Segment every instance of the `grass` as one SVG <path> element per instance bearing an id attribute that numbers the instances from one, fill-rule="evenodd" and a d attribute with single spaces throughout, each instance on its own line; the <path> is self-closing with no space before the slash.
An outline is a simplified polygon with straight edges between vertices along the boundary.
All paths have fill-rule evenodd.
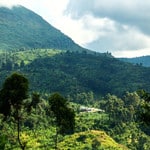
<path id="1" fill-rule="evenodd" d="M 17 51 L 12 51 L 14 52 L 9 51 L 9 52 L 2 50 L 0 50 L 0 58 L 4 58 L 6 55 L 6 57 L 9 56 L 9 59 L 14 61 L 12 62 L 15 63 L 20 64 L 22 60 L 23 62 L 24 60 L 25 65 L 29 64 L 30 63 L 36 59 L 40 58 L 49 57 L 53 56 L 62 52 L 61 50 L 51 49 L 35 49 L 37 50 L 33 50 Z"/>

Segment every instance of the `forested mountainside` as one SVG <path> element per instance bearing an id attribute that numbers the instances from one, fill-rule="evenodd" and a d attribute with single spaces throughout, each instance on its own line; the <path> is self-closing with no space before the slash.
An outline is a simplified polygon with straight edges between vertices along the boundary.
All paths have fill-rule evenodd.
<path id="1" fill-rule="evenodd" d="M 33 50 L 13 52 L 5 53 L 7 52 L 1 52 L 1 66 L 1 80 L 9 73 L 7 72 L 12 72 L 18 70 L 24 73 L 29 78 L 31 86 L 31 90 L 34 91 L 34 90 L 45 93 L 49 93 L 57 91 L 62 93 L 65 95 L 75 95 L 76 93 L 89 92 L 93 92 L 97 96 L 103 96 L 109 93 L 114 94 L 120 96 L 127 91 L 132 92 L 140 89 L 144 89 L 149 91 L 150 87 L 150 68 L 146 68 L 139 65 L 135 65 L 128 63 L 123 62 L 106 54 L 101 54 L 97 53 L 93 54 L 73 52 L 64 52 L 60 50 L 42 49 Z"/>
<path id="2" fill-rule="evenodd" d="M 41 87 L 41 90 L 46 91 L 58 91 L 67 94 L 78 92 L 88 92 L 92 91 L 97 95 L 104 95 L 108 93 L 115 94 L 120 96 L 127 91 L 135 91 L 141 89 L 150 90 L 150 75 L 149 77 L 150 69 L 148 68 L 144 68 L 140 66 L 135 66 L 131 64 L 121 62 L 113 58 L 102 55 L 94 55 L 82 53 L 83 54 L 75 53 L 62 53 L 50 58 L 39 59 L 35 60 L 24 68 L 25 72 L 30 72 L 30 80 L 33 81 L 33 89 L 38 90 L 38 89 L 34 87 Z M 49 82 L 49 84 L 45 83 Z"/>
<path id="3" fill-rule="evenodd" d="M 52 48 L 57 49 L 77 51 L 81 51 L 85 50 L 78 45 L 73 42 L 71 38 L 68 37 L 48 23 L 41 17 L 40 16 L 24 7 L 20 6 L 14 6 L 14 7 L 10 9 L 5 7 L 0 7 L 0 49 L 9 50 L 23 49 L 38 48 Z"/>
<path id="4" fill-rule="evenodd" d="M 128 62 L 135 64 L 140 65 L 147 67 L 150 67 L 150 56 L 140 56 L 142 57 L 128 58 L 118 58 L 123 61 Z"/>
<path id="5" fill-rule="evenodd" d="M 57 91 L 61 92 L 66 95 L 70 94 L 86 92 L 92 92 L 96 95 L 100 95 L 102 96 L 109 93 L 120 95 L 127 91 L 134 91 L 140 89 L 145 89 L 149 91 L 150 87 L 149 81 L 149 69 L 143 67 L 139 65 L 134 65 L 117 60 L 108 53 L 104 54 L 97 53 L 93 53 L 89 54 L 90 51 L 85 50 L 72 41 L 71 39 L 49 24 L 39 16 L 33 12 L 21 6 L 17 6 L 10 9 L 4 7 L 0 7 L 0 44 L 1 54 L 0 52 L 1 62 L 0 66 L 1 68 L 1 79 L 5 79 L 4 78 L 9 72 L 16 71 L 20 71 L 25 73 L 31 82 L 31 90 L 35 90 L 46 93 L 51 92 Z M 0 81 L 2 84 L 2 80 Z"/>

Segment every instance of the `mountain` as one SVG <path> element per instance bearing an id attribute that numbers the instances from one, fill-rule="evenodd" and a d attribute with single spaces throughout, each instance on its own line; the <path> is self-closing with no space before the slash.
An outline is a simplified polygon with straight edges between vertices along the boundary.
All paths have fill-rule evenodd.
<path id="1" fill-rule="evenodd" d="M 90 52 L 76 44 L 68 37 L 52 26 L 39 16 L 33 12 L 21 6 L 18 6 L 11 9 L 3 7 L 0 7 L 0 50 L 1 48 L 0 55 L 0 85 L 2 84 L 3 80 L 6 76 L 12 72 L 16 71 L 23 72 L 28 78 L 30 82 L 32 91 L 37 91 L 45 93 L 49 93 L 57 91 L 62 93 L 65 95 L 77 95 L 77 93 L 92 92 L 97 96 L 101 95 L 103 96 L 108 93 L 115 94 L 120 96 L 127 91 L 131 92 L 140 89 L 144 89 L 149 91 L 150 87 L 150 68 L 145 68 L 139 65 L 134 65 L 129 63 L 123 62 L 115 58 L 108 53 L 104 54 L 96 53 L 97 52 L 89 53 L 86 52 Z"/>
<path id="2" fill-rule="evenodd" d="M 48 23 L 41 17 L 30 10 L 24 7 L 20 6 L 14 6 L 14 7 L 10 9 L 5 7 L 0 7 L 0 49 L 8 50 L 21 49 L 43 48 L 49 48 L 65 50 L 80 51 L 86 50 L 73 42 L 73 40 L 65 35 Z"/>
<path id="3" fill-rule="evenodd" d="M 123 61 L 128 62 L 135 64 L 140 65 L 147 67 L 150 67 L 150 56 L 141 56 L 141 57 L 127 58 L 118 58 Z"/>

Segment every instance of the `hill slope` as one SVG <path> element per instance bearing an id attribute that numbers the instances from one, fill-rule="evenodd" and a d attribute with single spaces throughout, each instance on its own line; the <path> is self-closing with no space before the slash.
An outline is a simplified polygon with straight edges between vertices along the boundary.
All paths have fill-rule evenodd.
<path id="1" fill-rule="evenodd" d="M 95 94 L 102 95 L 109 93 L 120 95 L 127 91 L 134 91 L 139 89 L 143 89 L 150 90 L 150 69 L 139 66 L 135 66 L 131 64 L 122 62 L 116 59 L 101 55 L 94 55 L 82 53 L 81 54 L 77 53 L 64 53 L 62 54 L 58 54 L 53 57 L 49 57 L 35 60 L 27 66 L 25 67 L 25 71 L 29 72 L 33 82 L 32 73 L 34 74 L 34 83 L 39 83 L 38 86 L 34 84 L 33 87 L 43 87 L 43 91 L 58 91 L 66 93 L 73 92 L 71 93 L 78 92 L 93 91 Z M 48 82 L 51 84 L 46 84 Z"/>
<path id="2" fill-rule="evenodd" d="M 150 67 L 150 56 L 142 56 L 142 57 L 128 58 L 120 58 L 120 60 L 127 62 L 133 63 L 134 64 L 138 64 L 146 67 Z"/>
<path id="3" fill-rule="evenodd" d="M 87 150 L 91 149 L 92 150 L 111 150 L 127 150 L 127 148 L 126 147 L 121 145 L 117 143 L 104 132 L 102 131 L 91 130 L 91 131 L 82 132 L 78 133 L 76 133 L 73 135 L 67 137 L 66 136 L 64 141 L 58 144 L 59 147 L 63 147 L 64 150 L 71 149 L 69 150 L 74 150 L 78 149 L 83 150 L 87 149 Z"/>
<path id="4" fill-rule="evenodd" d="M 0 54 L 0 58 L 2 63 L 0 66 L 1 73 L 0 75 L 1 79 L 0 84 L 3 81 L 5 76 L 9 73 L 13 71 L 20 71 L 25 73 L 30 81 L 31 90 L 33 90 L 45 93 L 49 93 L 58 91 L 66 95 L 70 94 L 76 95 L 77 93 L 88 92 L 92 92 L 96 95 L 104 95 L 108 93 L 115 94 L 119 96 L 123 94 L 127 91 L 132 92 L 141 89 L 150 90 L 150 68 L 146 68 L 141 66 L 123 62 L 119 60 L 109 56 L 101 54 L 92 54 L 73 52 L 63 52 L 58 50 L 42 49 L 44 50 L 38 49 L 35 50 L 21 51 L 9 53 Z"/>
<path id="5" fill-rule="evenodd" d="M 41 17 L 33 12 L 21 6 L 16 6 L 11 9 L 3 7 L 0 7 L 0 49 L 4 49 L 8 50 L 19 49 L 44 48 L 50 48 L 66 50 L 70 50 L 74 51 L 78 50 L 79 51 L 84 49 L 80 47 L 80 46 L 76 44 L 68 37 L 55 28 L 49 24 Z"/>

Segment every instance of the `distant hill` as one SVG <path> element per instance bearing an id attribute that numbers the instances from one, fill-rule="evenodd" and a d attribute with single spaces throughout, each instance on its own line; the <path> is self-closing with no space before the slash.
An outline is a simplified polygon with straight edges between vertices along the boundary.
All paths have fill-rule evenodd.
<path id="1" fill-rule="evenodd" d="M 118 58 L 123 61 L 132 63 L 137 65 L 141 65 L 146 67 L 150 67 L 150 56 L 141 56 L 141 57 L 127 58 Z"/>
<path id="2" fill-rule="evenodd" d="M 10 50 L 19 49 L 43 48 L 49 48 L 65 50 L 78 51 L 76 50 L 81 51 L 85 50 L 78 45 L 74 43 L 72 39 L 68 37 L 48 23 L 41 17 L 30 10 L 29 10 L 24 7 L 20 6 L 16 6 L 11 9 L 3 7 L 0 7 L 0 49 Z"/>

